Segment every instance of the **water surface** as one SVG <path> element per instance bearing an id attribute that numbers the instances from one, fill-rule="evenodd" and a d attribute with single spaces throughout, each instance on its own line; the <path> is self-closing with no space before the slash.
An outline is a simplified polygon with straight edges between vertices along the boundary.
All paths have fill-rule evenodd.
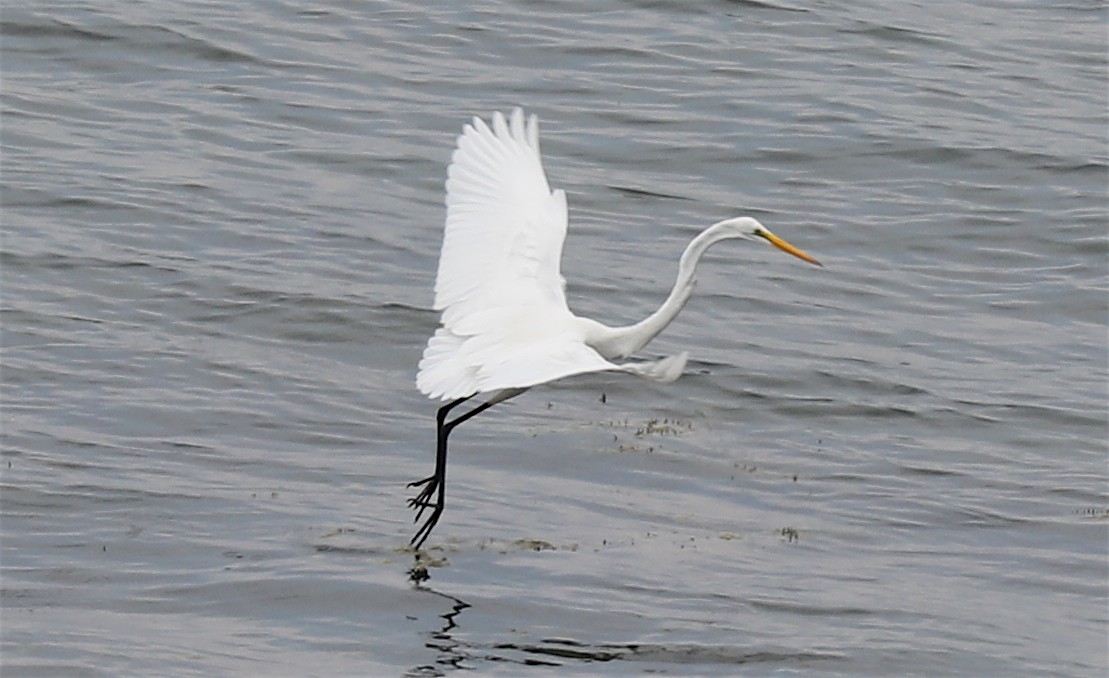
<path id="1" fill-rule="evenodd" d="M 507 675 L 1105 675 L 1109 599 L 1106 371 L 1107 184 L 1105 7 L 1100 3 L 933 3 L 919 7 L 861 2 L 840 7 L 770 2 L 482 3 L 436 9 L 393 3 L 46 4 L 4 10 L 2 318 L 2 659 L 5 675 L 449 675 L 460 669 Z M 452 449 L 448 511 L 431 539 L 431 580 L 412 587 L 406 483 L 431 471 L 434 407 L 413 388 L 415 364 L 438 319 L 429 306 L 442 227 L 445 166 L 464 121 L 520 104 L 540 116 L 547 174 L 570 195 L 571 224 L 563 264 L 572 309 L 611 324 L 638 321 L 666 296 L 683 245 L 707 223 L 747 213 L 824 261 L 820 270 L 753 244 L 720 244 L 704 260 L 694 301 L 643 355 L 692 352 L 686 375 L 666 387 L 618 375 L 589 375 L 535 390 L 458 429 Z"/>

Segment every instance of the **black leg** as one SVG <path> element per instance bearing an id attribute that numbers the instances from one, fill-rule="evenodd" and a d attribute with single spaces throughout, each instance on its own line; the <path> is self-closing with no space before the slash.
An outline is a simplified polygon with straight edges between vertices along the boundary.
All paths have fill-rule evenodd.
<path id="1" fill-rule="evenodd" d="M 446 437 L 449 432 L 445 425 L 446 416 L 451 410 L 469 399 L 468 397 L 454 400 L 439 409 L 437 415 L 437 443 L 436 462 L 433 475 L 420 480 L 409 483 L 407 487 L 416 487 L 423 486 L 423 490 L 415 497 L 408 500 L 409 507 L 419 509 L 414 521 L 418 521 L 427 507 L 435 505 L 431 499 L 441 485 L 445 483 L 446 453 Z"/>
<path id="2" fill-rule="evenodd" d="M 437 414 L 437 440 L 436 463 L 433 475 L 418 481 L 409 483 L 409 487 L 424 486 L 417 496 L 408 500 L 409 506 L 418 510 L 414 522 L 419 520 L 426 509 L 432 507 L 432 512 L 427 520 L 419 529 L 410 542 L 411 547 L 418 550 L 427 538 L 438 521 L 444 509 L 447 453 L 447 442 L 449 434 L 457 426 L 489 408 L 501 400 L 487 402 L 448 422 L 445 420 L 450 411 L 470 398 L 470 397 L 455 400 L 440 408 Z"/>
<path id="3" fill-rule="evenodd" d="M 409 483 L 407 487 L 429 486 L 433 489 L 429 492 L 427 488 L 417 497 L 409 500 L 409 506 L 414 508 L 418 506 L 426 506 L 426 500 L 434 490 L 439 478 L 445 471 L 445 445 L 444 424 L 446 415 L 454 408 L 467 400 L 471 397 L 457 399 L 440 408 L 437 414 L 437 454 L 436 465 L 434 474 L 421 480 Z"/>

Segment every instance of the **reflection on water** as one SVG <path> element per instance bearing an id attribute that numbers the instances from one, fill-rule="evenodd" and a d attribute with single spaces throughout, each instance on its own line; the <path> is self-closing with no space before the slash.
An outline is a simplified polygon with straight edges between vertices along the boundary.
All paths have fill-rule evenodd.
<path id="1" fill-rule="evenodd" d="M 425 643 L 428 648 L 437 652 L 434 665 L 422 665 L 410 669 L 406 675 L 411 676 L 443 676 L 445 669 L 462 669 L 473 668 L 462 663 L 471 658 L 471 654 L 464 644 L 452 637 L 452 630 L 458 626 L 456 618 L 471 605 L 447 594 L 425 587 L 417 587 L 420 591 L 443 598 L 450 604 L 451 610 L 441 615 L 444 623 L 441 629 L 429 632 L 430 639 Z"/>
<path id="2" fill-rule="evenodd" d="M 417 586 L 418 591 L 443 598 L 452 608 L 440 616 L 444 623 L 441 629 L 428 632 L 427 647 L 438 653 L 434 663 L 414 667 L 407 672 L 407 676 L 442 676 L 452 669 L 474 670 L 483 662 L 559 667 L 568 663 L 600 663 L 616 661 L 633 663 L 636 671 L 666 673 L 668 665 L 708 667 L 716 666 L 726 671 L 745 665 L 763 665 L 800 670 L 818 663 L 842 660 L 842 656 L 833 653 L 811 652 L 782 653 L 762 651 L 748 651 L 734 645 L 720 646 L 704 646 L 693 644 L 668 645 L 645 643 L 616 644 L 581 641 L 569 638 L 546 638 L 527 643 L 513 641 L 478 643 L 467 641 L 463 614 L 471 605 L 460 599 L 432 588 Z"/>

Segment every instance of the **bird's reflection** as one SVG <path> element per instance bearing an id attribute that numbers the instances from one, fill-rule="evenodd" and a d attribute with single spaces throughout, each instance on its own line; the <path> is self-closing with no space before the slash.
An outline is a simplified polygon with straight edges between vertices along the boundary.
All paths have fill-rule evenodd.
<path id="1" fill-rule="evenodd" d="M 405 677 L 426 676 L 446 676 L 445 671 L 451 669 L 455 670 L 468 668 L 461 664 L 471 657 L 462 641 L 456 640 L 451 633 L 458 625 L 456 618 L 471 605 L 456 597 L 421 585 L 420 582 L 416 582 L 416 589 L 440 597 L 448 601 L 451 607 L 450 611 L 439 616 L 444 622 L 439 630 L 431 632 L 430 638 L 424 645 L 430 649 L 435 650 L 438 654 L 433 664 L 417 666 L 407 672 Z"/>
<path id="2" fill-rule="evenodd" d="M 637 647 L 613 645 L 594 648 L 587 644 L 568 639 L 545 639 L 536 644 L 519 644 L 515 642 L 498 642 L 487 645 L 475 644 L 455 637 L 454 630 L 460 626 L 459 615 L 473 606 L 457 597 L 428 587 L 417 581 L 414 589 L 430 595 L 438 596 L 449 603 L 450 610 L 438 616 L 443 620 L 441 628 L 431 632 L 424 646 L 437 652 L 437 656 L 432 664 L 425 664 L 414 667 L 405 674 L 406 678 L 433 676 L 446 676 L 446 671 L 463 670 L 472 670 L 476 667 L 465 663 L 478 661 L 518 664 L 524 666 L 562 666 L 565 659 L 589 662 L 605 662 L 635 654 Z"/>

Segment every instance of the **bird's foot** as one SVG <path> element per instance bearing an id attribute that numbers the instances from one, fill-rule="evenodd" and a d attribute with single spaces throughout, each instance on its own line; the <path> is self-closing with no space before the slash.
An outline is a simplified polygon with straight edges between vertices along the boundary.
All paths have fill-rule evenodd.
<path id="1" fill-rule="evenodd" d="M 425 505 L 421 507 L 416 519 L 418 520 L 420 515 L 427 506 L 432 506 L 433 510 L 426 522 L 422 525 L 410 541 L 410 547 L 414 550 L 418 551 L 437 523 L 443 511 L 443 506 L 439 503 Z"/>
<path id="2" fill-rule="evenodd" d="M 414 497 L 408 499 L 408 504 L 409 508 L 416 509 L 417 513 L 413 522 L 419 521 L 425 511 L 428 507 L 441 511 L 437 498 L 434 498 L 438 489 L 438 480 L 433 476 L 421 480 L 409 483 L 407 487 L 417 487 L 422 485 L 423 489 Z"/>
<path id="3" fill-rule="evenodd" d="M 408 506 L 417 511 L 414 522 L 419 522 L 426 510 L 430 508 L 431 512 L 427 519 L 421 526 L 412 539 L 409 545 L 417 551 L 427 538 L 438 521 L 443 511 L 442 497 L 440 491 L 440 479 L 433 475 L 421 480 L 409 483 L 408 487 L 423 487 L 415 497 L 408 499 Z"/>
<path id="4" fill-rule="evenodd" d="M 432 475 L 423 479 L 411 482 L 406 485 L 406 487 L 417 487 L 431 483 L 436 480 L 436 476 Z"/>

